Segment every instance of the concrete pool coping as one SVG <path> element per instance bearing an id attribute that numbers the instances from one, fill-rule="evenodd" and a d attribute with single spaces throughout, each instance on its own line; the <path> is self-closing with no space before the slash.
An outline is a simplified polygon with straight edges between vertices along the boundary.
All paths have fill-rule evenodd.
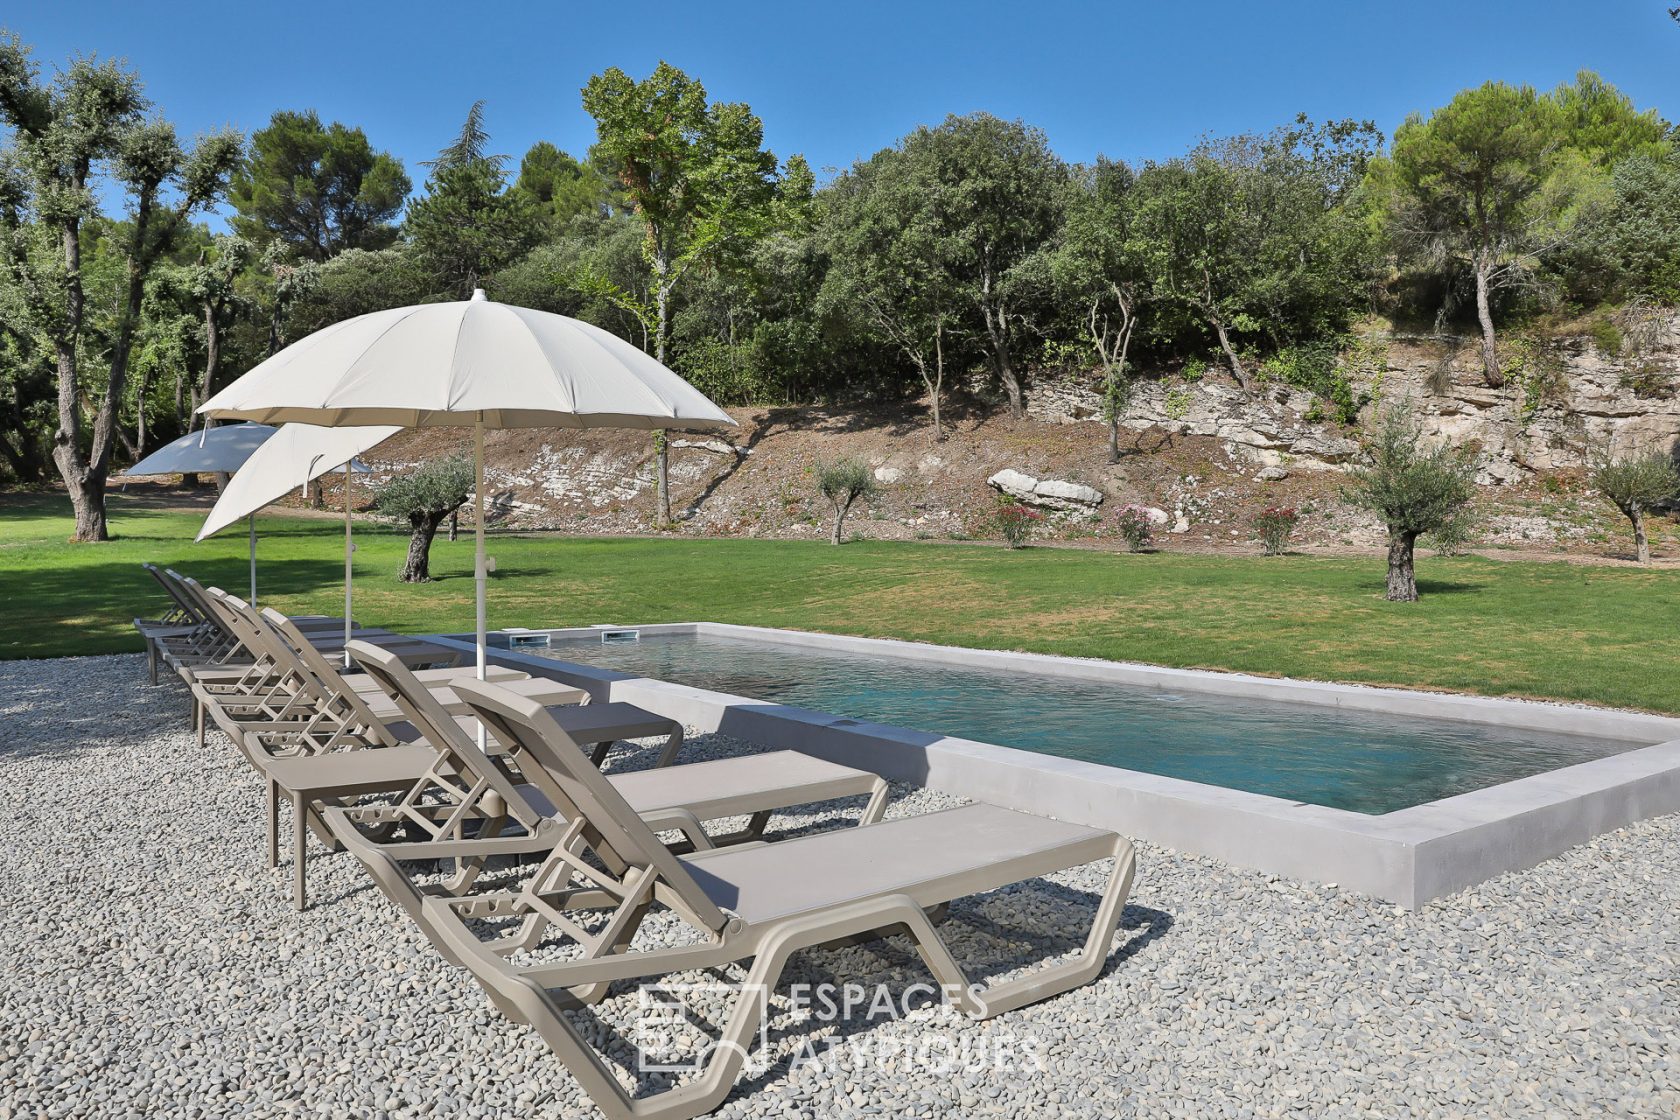
<path id="1" fill-rule="evenodd" d="M 703 622 L 622 626 L 650 636 L 714 635 L 848 653 L 887 655 L 975 668 L 1336 707 L 1358 711 L 1476 722 L 1650 744 L 1626 752 L 1381 815 L 1369 815 L 757 700 L 500 648 L 492 660 L 585 688 L 596 701 L 627 701 L 699 728 L 775 747 L 788 748 L 969 798 L 1104 828 L 1173 848 L 1284 876 L 1340 884 L 1411 908 L 1506 872 L 1527 868 L 1594 837 L 1639 820 L 1680 810 L 1680 719 L 1634 712 L 1255 676 Z M 524 631 L 563 641 L 598 637 L 603 626 Z M 435 640 L 471 649 L 470 637 L 442 635 Z M 505 646 L 510 631 L 498 631 L 490 639 Z"/>

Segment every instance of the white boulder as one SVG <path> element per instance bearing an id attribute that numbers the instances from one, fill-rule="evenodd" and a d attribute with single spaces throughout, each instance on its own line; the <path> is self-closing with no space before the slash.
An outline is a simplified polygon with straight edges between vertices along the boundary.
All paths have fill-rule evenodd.
<path id="1" fill-rule="evenodd" d="M 1090 510 L 1101 504 L 1105 497 L 1101 492 L 1089 486 L 1062 480 L 1040 480 L 1011 469 L 1003 469 L 987 479 L 988 484 L 1003 493 L 1025 503 L 1060 510 Z"/>

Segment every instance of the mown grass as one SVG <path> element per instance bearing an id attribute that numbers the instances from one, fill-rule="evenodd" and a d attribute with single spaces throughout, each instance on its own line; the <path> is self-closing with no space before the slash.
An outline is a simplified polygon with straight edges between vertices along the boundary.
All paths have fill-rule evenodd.
<path id="1" fill-rule="evenodd" d="M 491 626 L 713 620 L 1334 680 L 1542 697 L 1680 713 L 1680 612 L 1675 573 L 1554 563 L 1422 558 L 1420 604 L 1385 603 L 1381 559 L 1276 558 L 1122 554 L 1068 549 L 1021 550 L 932 542 L 829 544 L 748 540 L 587 538 L 493 534 L 491 549 L 499 564 L 490 591 Z M 154 511 L 115 496 L 111 543 L 69 545 L 70 519 L 62 497 L 0 495 L 0 657 L 38 657 L 138 649 L 129 619 L 157 612 L 162 598 L 138 566 L 144 559 L 164 563 L 237 591 L 246 586 L 245 540 L 241 533 L 195 545 L 196 515 Z M 471 539 L 436 542 L 432 565 L 437 582 L 419 587 L 396 583 L 406 537 L 389 528 L 358 524 L 356 615 L 364 621 L 420 633 L 472 628 Z M 275 516 L 260 519 L 259 586 L 261 601 L 294 612 L 339 613 L 342 528 L 330 520 Z"/>

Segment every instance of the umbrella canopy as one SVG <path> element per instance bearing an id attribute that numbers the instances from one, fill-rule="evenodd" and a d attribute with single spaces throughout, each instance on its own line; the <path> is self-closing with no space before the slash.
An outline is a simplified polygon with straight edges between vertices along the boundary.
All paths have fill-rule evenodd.
<path id="1" fill-rule="evenodd" d="M 573 428 L 601 427 L 702 430 L 733 426 L 732 419 L 682 378 L 633 345 L 598 327 L 563 316 L 489 301 L 478 291 L 472 300 L 414 306 L 371 313 L 327 327 L 278 352 L 208 400 L 198 411 L 216 418 L 325 425 L 471 426 L 481 421 L 486 428 L 552 427 Z"/>
<path id="2" fill-rule="evenodd" d="M 395 426 L 373 426 L 328 428 L 305 424 L 287 424 L 251 455 L 224 489 L 197 536 L 200 541 L 281 498 L 290 491 L 348 463 L 354 471 L 366 473 L 368 468 L 353 459 L 402 429 Z"/>
<path id="3" fill-rule="evenodd" d="M 713 430 L 734 425 L 731 418 L 691 385 L 644 352 L 607 331 L 564 316 L 489 301 L 480 289 L 471 300 L 415 306 L 371 313 L 324 328 L 274 355 L 201 405 L 199 412 L 215 418 L 341 426 L 473 427 L 475 438 L 475 557 L 477 661 L 481 680 L 487 663 L 485 590 L 483 433 L 486 428 L 551 427 Z"/>
<path id="4" fill-rule="evenodd" d="M 213 427 L 186 434 L 158 449 L 121 474 L 119 479 L 176 474 L 201 473 L 231 473 L 236 471 L 279 430 L 267 424 L 248 423 Z"/>

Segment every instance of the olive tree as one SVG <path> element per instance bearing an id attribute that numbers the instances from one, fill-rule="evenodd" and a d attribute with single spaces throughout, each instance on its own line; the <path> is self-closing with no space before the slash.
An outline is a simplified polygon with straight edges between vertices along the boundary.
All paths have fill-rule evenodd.
<path id="1" fill-rule="evenodd" d="M 21 330 L 54 358 L 58 405 L 51 453 L 74 508 L 76 542 L 108 540 L 105 496 L 130 369 L 140 333 L 147 280 L 178 244 L 192 217 L 217 203 L 242 155 L 243 137 L 232 131 L 215 132 L 184 148 L 170 123 L 153 115 L 137 75 L 119 63 L 79 58 L 47 79 L 17 36 L 0 30 L 0 121 L 7 138 L 0 150 L 0 285 L 13 293 L 4 301 L 14 330 Z M 115 322 L 99 353 L 89 353 L 89 293 L 84 284 L 84 252 L 100 225 L 102 197 L 123 200 L 128 219 L 111 228 L 123 274 L 111 304 Z"/>
<path id="2" fill-rule="evenodd" d="M 1590 477 L 1591 485 L 1620 510 L 1632 523 L 1638 562 L 1647 565 L 1650 560 L 1649 545 L 1644 523 L 1644 515 L 1654 507 L 1673 498 L 1680 489 L 1680 474 L 1671 458 L 1659 452 L 1606 458 L 1595 467 Z"/>
<path id="3" fill-rule="evenodd" d="M 1424 448 L 1421 429 L 1406 405 L 1394 405 L 1382 414 L 1368 452 L 1368 463 L 1353 471 L 1354 484 L 1345 495 L 1352 502 L 1382 516 L 1388 531 L 1387 600 L 1411 603 L 1419 598 L 1414 572 L 1415 543 L 1420 535 L 1438 530 L 1462 512 L 1473 495 L 1473 460 L 1466 452 L 1446 446 Z"/>
<path id="4" fill-rule="evenodd" d="M 849 510 L 858 500 L 871 498 L 878 490 L 873 473 L 867 465 L 857 460 L 843 459 L 832 463 L 818 463 L 815 470 L 819 492 L 832 503 L 834 514 L 831 540 L 834 545 L 841 545 L 843 522 Z"/>
<path id="5" fill-rule="evenodd" d="M 374 507 L 382 514 L 395 520 L 407 522 L 411 535 L 407 557 L 399 578 L 404 582 L 430 582 L 429 550 L 439 526 L 465 503 L 472 493 L 474 478 L 472 462 L 463 455 L 426 462 L 416 470 L 396 475 L 380 489 Z"/>

